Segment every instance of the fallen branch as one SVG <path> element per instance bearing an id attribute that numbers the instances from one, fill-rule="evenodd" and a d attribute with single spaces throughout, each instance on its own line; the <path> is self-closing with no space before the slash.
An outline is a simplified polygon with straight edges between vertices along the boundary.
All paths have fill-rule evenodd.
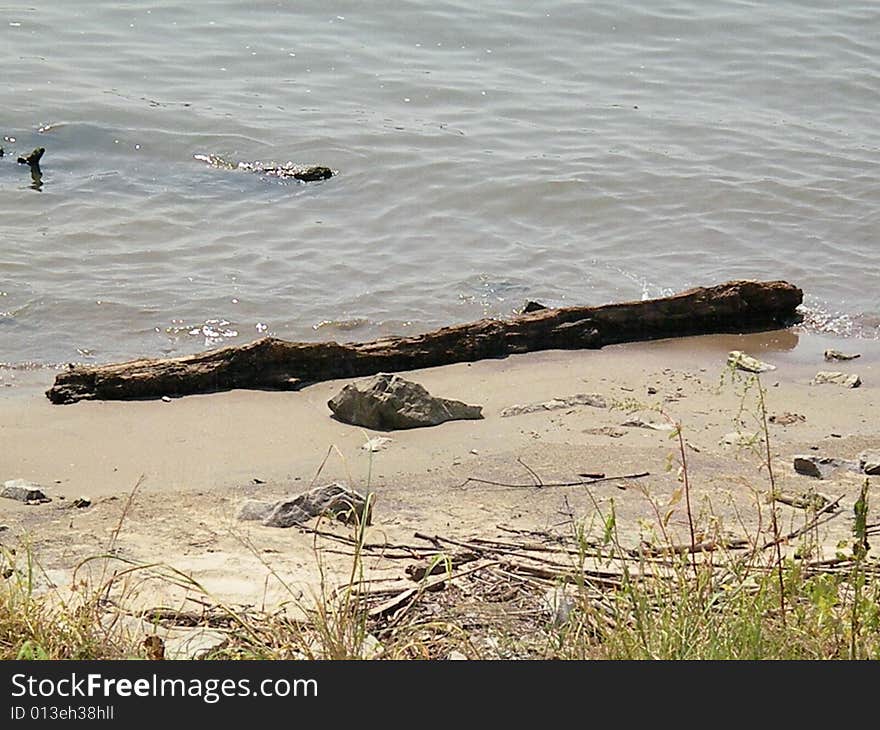
<path id="1" fill-rule="evenodd" d="M 641 478 L 649 476 L 650 472 L 640 472 L 638 473 L 565 482 L 541 483 L 537 484 L 533 483 L 529 484 L 501 482 L 472 477 L 467 478 L 462 484 L 458 485 L 459 489 L 463 488 L 470 483 L 478 483 L 512 489 L 531 488 L 539 489 L 543 488 L 581 486 L 593 484 L 602 482 Z"/>
<path id="2" fill-rule="evenodd" d="M 762 547 L 765 549 L 781 544 L 785 544 L 798 537 L 833 519 L 841 513 L 838 509 L 839 502 L 844 498 L 845 494 L 842 494 L 835 499 L 816 512 L 812 520 L 802 527 L 776 539 L 766 542 Z"/>
<path id="3" fill-rule="evenodd" d="M 713 552 L 719 550 L 734 550 L 747 548 L 750 544 L 748 540 L 740 538 L 726 541 L 705 541 L 692 544 L 686 544 L 659 546 L 654 546 L 643 544 L 641 549 L 643 553 L 649 556 L 658 556 L 668 554 L 677 554 L 681 555 L 708 552 Z"/>
<path id="4" fill-rule="evenodd" d="M 223 348 L 194 355 L 167 359 L 144 359 L 109 365 L 69 365 L 46 393 L 51 403 L 64 404 L 86 399 L 124 400 L 212 392 L 238 388 L 292 390 L 313 382 L 424 368 L 550 349 L 596 349 L 610 344 L 714 333 L 737 333 L 774 329 L 790 324 L 797 319 L 796 309 L 804 297 L 800 288 L 783 281 L 734 281 L 710 287 L 692 289 L 669 297 L 591 307 L 572 307 L 539 310 L 504 320 L 485 319 L 409 337 L 392 337 L 365 343 L 305 343 L 266 338 L 241 346 Z"/>
<path id="5" fill-rule="evenodd" d="M 456 573 L 449 573 L 424 580 L 419 586 L 407 588 L 393 598 L 369 610 L 368 615 L 372 619 L 393 611 L 409 600 L 410 604 L 405 608 L 409 608 L 422 593 L 440 590 L 448 583 L 487 568 L 501 564 L 496 560 L 484 561 L 477 565 Z M 370 594 L 359 594 L 363 596 Z"/>

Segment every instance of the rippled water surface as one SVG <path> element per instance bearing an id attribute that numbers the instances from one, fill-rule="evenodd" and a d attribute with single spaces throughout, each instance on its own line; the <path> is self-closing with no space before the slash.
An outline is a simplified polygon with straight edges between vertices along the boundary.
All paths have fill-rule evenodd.
<path id="1" fill-rule="evenodd" d="M 66 1 L 0 5 L 0 136 L 6 152 L 0 163 L 0 363 L 90 361 L 190 352 L 223 343 L 242 343 L 268 332 L 289 339 L 364 339 L 512 312 L 530 297 L 558 306 L 640 298 L 735 278 L 783 278 L 803 287 L 813 327 L 873 338 L 880 332 L 878 225 L 880 221 L 880 5 L 874 2 L 609 1 L 605 2 L 283 2 L 215 0 L 194 3 Z M 193 158 L 200 153 L 232 160 L 328 165 L 339 174 L 323 182 L 305 183 L 210 167 Z M 38 146 L 46 147 L 39 183 L 14 158 Z"/>

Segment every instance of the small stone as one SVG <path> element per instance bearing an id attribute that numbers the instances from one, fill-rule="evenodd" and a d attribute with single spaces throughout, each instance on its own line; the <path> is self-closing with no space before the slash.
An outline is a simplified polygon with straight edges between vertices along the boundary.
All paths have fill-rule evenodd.
<path id="1" fill-rule="evenodd" d="M 868 475 L 880 475 L 880 452 L 875 451 L 873 452 L 865 452 L 859 455 L 859 460 L 862 471 Z"/>
<path id="2" fill-rule="evenodd" d="M 575 597 L 570 589 L 564 586 L 556 586 L 547 590 L 543 597 L 543 601 L 551 616 L 551 622 L 556 626 L 562 626 L 568 623 L 572 612 L 576 607 L 576 601 Z"/>
<path id="3" fill-rule="evenodd" d="M 851 353 L 853 354 L 846 353 L 833 349 L 829 349 L 824 352 L 825 361 L 848 361 L 861 357 L 860 353 Z"/>
<path id="4" fill-rule="evenodd" d="M 824 384 L 832 384 L 841 385 L 850 388 L 855 388 L 861 386 L 861 380 L 857 374 L 849 374 L 841 372 L 821 371 L 817 373 L 812 382 L 813 385 Z"/>
<path id="5" fill-rule="evenodd" d="M 360 647 L 360 658 L 363 660 L 370 660 L 380 658 L 384 651 L 384 647 L 380 640 L 373 634 L 367 633 L 363 638 Z"/>
<path id="6" fill-rule="evenodd" d="M 86 497 L 81 496 L 73 500 L 71 506 L 75 508 L 82 509 L 90 507 L 92 503 L 90 499 Z"/>
<path id="7" fill-rule="evenodd" d="M 4 532 L 9 530 L 9 529 L 8 525 L 7 525 L 3 524 L 5 525 L 0 525 L 0 532 Z"/>
<path id="8" fill-rule="evenodd" d="M 21 479 L 6 480 L 2 489 L 0 489 L 0 497 L 12 499 L 30 504 L 37 504 L 51 502 L 50 498 L 46 496 L 42 489 L 41 485 Z"/>
<path id="9" fill-rule="evenodd" d="M 643 428 L 661 431 L 671 431 L 675 428 L 671 423 L 653 421 L 643 416 L 638 416 L 622 423 L 621 425 L 625 427 L 632 427 Z"/>
<path id="10" fill-rule="evenodd" d="M 776 366 L 759 360 L 748 355 L 741 351 L 735 350 L 729 352 L 727 362 L 737 369 L 749 372 L 758 373 L 775 370 Z"/>
<path id="11" fill-rule="evenodd" d="M 652 386 L 648 386 L 647 389 L 647 394 L 650 395 L 654 395 L 658 392 L 656 388 Z"/>
<path id="12" fill-rule="evenodd" d="M 599 394 L 593 394 L 580 393 L 571 396 L 556 398 L 547 401 L 535 403 L 514 405 L 504 409 L 500 413 L 500 417 L 509 417 L 550 410 L 554 410 L 585 405 L 598 408 L 607 408 L 607 403 L 604 397 Z"/>
<path id="13" fill-rule="evenodd" d="M 805 422 L 806 419 L 804 415 L 793 413 L 785 412 L 781 414 L 771 414 L 768 419 L 769 422 L 784 426 Z"/>
<path id="14" fill-rule="evenodd" d="M 808 455 L 796 455 L 793 459 L 793 465 L 796 472 L 808 476 L 820 479 L 827 479 L 835 472 L 841 469 L 856 472 L 862 471 L 862 466 L 860 462 L 827 457 Z"/>
<path id="15" fill-rule="evenodd" d="M 161 400 L 166 403 L 170 403 L 172 400 L 170 397 L 166 395 L 161 397 Z"/>
<path id="16" fill-rule="evenodd" d="M 596 427 L 585 429 L 584 433 L 607 436 L 611 438 L 620 438 L 626 435 L 626 432 L 613 426 L 603 426 L 599 427 Z"/>

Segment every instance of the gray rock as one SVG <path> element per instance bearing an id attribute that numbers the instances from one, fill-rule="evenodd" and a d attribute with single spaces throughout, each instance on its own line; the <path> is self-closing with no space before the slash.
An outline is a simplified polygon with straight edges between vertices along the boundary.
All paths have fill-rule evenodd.
<path id="1" fill-rule="evenodd" d="M 814 384 L 835 384 L 844 386 L 850 388 L 856 388 L 861 384 L 861 380 L 857 374 L 849 374 L 841 372 L 825 371 L 821 371 L 817 373 L 812 382 Z"/>
<path id="2" fill-rule="evenodd" d="M 265 519 L 270 515 L 276 504 L 275 502 L 255 500 L 247 500 L 241 506 L 237 515 L 237 519 L 241 521 L 261 521 Z"/>
<path id="3" fill-rule="evenodd" d="M 550 614 L 552 623 L 556 626 L 562 626 L 568 623 L 572 612 L 577 607 L 576 596 L 572 588 L 568 586 L 555 586 L 548 589 L 544 594 L 543 601 Z"/>
<path id="4" fill-rule="evenodd" d="M 46 496 L 41 485 L 21 479 L 6 480 L 2 489 L 0 489 L 0 497 L 12 499 L 30 504 L 36 504 L 50 502 L 50 498 Z"/>
<path id="5" fill-rule="evenodd" d="M 365 497 L 339 483 L 332 483 L 327 485 L 316 487 L 293 498 L 285 499 L 275 503 L 271 511 L 262 521 L 264 526 L 284 528 L 304 523 L 314 517 L 321 515 L 330 515 L 345 522 L 350 522 L 366 518 L 366 524 L 371 524 L 371 514 L 367 507 Z"/>
<path id="6" fill-rule="evenodd" d="M 578 394 L 562 398 L 555 398 L 549 401 L 522 405 L 514 405 L 504 409 L 500 413 L 501 417 L 516 416 L 534 412 L 560 409 L 583 405 L 599 408 L 607 408 L 607 403 L 604 397 L 598 394 Z"/>
<path id="7" fill-rule="evenodd" d="M 621 426 L 628 427 L 644 428 L 661 431 L 672 431 L 676 428 L 670 423 L 666 422 L 654 421 L 644 416 L 640 415 L 627 420 L 621 423 Z"/>
<path id="8" fill-rule="evenodd" d="M 793 465 L 796 472 L 808 476 L 821 479 L 826 479 L 838 470 L 843 469 L 850 471 L 857 472 L 861 472 L 861 466 L 860 462 L 835 458 L 810 455 L 795 455 L 793 461 Z"/>
<path id="9" fill-rule="evenodd" d="M 380 373 L 373 377 L 350 384 L 327 403 L 337 420 L 377 430 L 393 430 L 432 426 L 451 420 L 483 418 L 481 406 L 469 405 L 462 402 L 433 396 L 422 386 L 394 374 Z"/>
<path id="10" fill-rule="evenodd" d="M 865 452 L 859 455 L 859 459 L 860 465 L 863 472 L 868 475 L 880 475 L 880 452 L 875 451 L 873 452 Z"/>
<path id="11" fill-rule="evenodd" d="M 824 358 L 828 361 L 846 361 L 855 359 L 860 357 L 860 353 L 854 353 L 850 354 L 832 349 L 824 350 Z"/>
<path id="12" fill-rule="evenodd" d="M 729 352 L 727 363 L 737 369 L 749 372 L 758 373 L 775 370 L 776 366 L 759 360 L 748 355 L 741 351 L 735 350 Z"/>

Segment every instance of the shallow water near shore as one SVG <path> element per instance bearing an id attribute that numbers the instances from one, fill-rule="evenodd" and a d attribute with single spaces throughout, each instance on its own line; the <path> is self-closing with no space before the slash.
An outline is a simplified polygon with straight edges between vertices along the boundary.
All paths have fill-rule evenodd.
<path id="1" fill-rule="evenodd" d="M 876 233 L 880 216 L 880 141 L 874 111 L 880 64 L 875 5 L 856 2 L 832 9 L 787 2 L 761 6 L 735 1 L 548 3 L 527 7 L 505 0 L 482 4 L 413 2 L 402 8 L 351 3 L 212 2 L 187 5 L 161 0 L 148 6 L 76 0 L 47 7 L 0 6 L 0 35 L 3 45 L 0 187 L 0 363 L 45 365 L 182 354 L 271 334 L 288 339 L 365 340 L 490 316 L 507 316 L 531 297 L 552 305 L 593 304 L 655 296 L 736 278 L 785 279 L 804 288 L 808 330 L 876 340 L 880 331 Z M 327 165 L 339 173 L 328 181 L 305 184 L 205 166 L 196 154 L 214 154 L 233 160 Z M 14 159 L 37 146 L 46 147 L 40 188 Z"/>

